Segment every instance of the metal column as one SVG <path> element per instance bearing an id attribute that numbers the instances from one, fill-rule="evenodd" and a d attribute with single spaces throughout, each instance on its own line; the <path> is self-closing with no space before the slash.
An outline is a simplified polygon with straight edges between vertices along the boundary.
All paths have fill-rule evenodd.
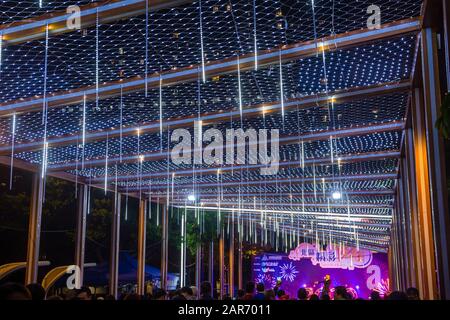
<path id="1" fill-rule="evenodd" d="M 214 241 L 212 240 L 210 241 L 209 250 L 209 262 L 208 277 L 209 281 L 211 284 L 213 291 L 212 293 L 214 294 L 216 286 L 215 287 L 214 278 Z"/>
<path id="2" fill-rule="evenodd" d="M 78 198 L 76 227 L 75 250 L 75 265 L 79 267 L 80 272 L 79 277 L 79 286 L 83 285 L 84 272 L 85 254 L 86 223 L 88 206 L 88 191 L 89 187 L 85 185 L 80 185 L 78 188 Z"/>
<path id="3" fill-rule="evenodd" d="M 167 290 L 167 275 L 168 253 L 168 208 L 166 204 L 160 204 L 162 212 L 162 219 L 161 224 L 162 228 L 161 251 L 161 269 L 160 273 L 161 277 L 161 289 Z"/>
<path id="4" fill-rule="evenodd" d="M 445 164 L 445 148 L 443 139 L 435 125 L 440 115 L 440 108 L 442 103 L 439 73 L 439 67 L 437 43 L 437 34 L 430 28 L 422 30 L 422 71 L 423 79 L 424 107 L 427 130 L 427 141 L 429 168 L 429 180 L 431 197 L 433 230 L 435 251 L 435 266 L 437 270 L 437 286 L 438 292 L 433 292 L 434 298 L 445 297 L 450 298 L 450 264 L 449 260 L 450 250 L 450 241 L 448 237 L 448 232 L 450 229 L 450 223 L 448 215 L 448 197 Z"/>
<path id="5" fill-rule="evenodd" d="M 138 229 L 138 249 L 137 258 L 138 262 L 137 287 L 137 294 L 141 295 L 145 295 L 145 268 L 146 246 L 146 223 L 147 219 L 146 212 L 147 201 L 142 198 L 139 202 L 139 206 Z"/>
<path id="6" fill-rule="evenodd" d="M 37 283 L 38 271 L 39 253 L 42 211 L 44 183 L 44 181 L 39 173 L 35 173 L 33 176 L 32 185 L 32 190 L 30 207 L 29 222 L 27 256 L 26 267 L 25 284 Z"/>
<path id="7" fill-rule="evenodd" d="M 111 229 L 110 267 L 109 282 L 109 293 L 117 298 L 118 294 L 118 274 L 119 260 L 120 238 L 120 227 L 121 205 L 121 194 L 117 192 L 114 194 L 113 211 Z"/>
<path id="8" fill-rule="evenodd" d="M 238 254 L 238 289 L 242 289 L 244 288 L 243 283 L 243 261 L 243 251 L 242 242 L 240 239 L 239 243 Z"/>
<path id="9" fill-rule="evenodd" d="M 201 293 L 200 292 L 201 281 L 202 261 L 202 247 L 201 242 L 198 242 L 196 248 L 196 255 L 195 274 L 195 281 L 197 289 L 197 298 L 199 298 Z"/>

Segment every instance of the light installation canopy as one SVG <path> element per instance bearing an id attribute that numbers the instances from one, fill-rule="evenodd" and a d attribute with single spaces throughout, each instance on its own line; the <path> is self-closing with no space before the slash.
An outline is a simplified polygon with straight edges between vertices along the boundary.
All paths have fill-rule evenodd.
<path id="1" fill-rule="evenodd" d="M 264 105 L 323 95 L 407 82 L 413 67 L 417 36 L 414 32 L 377 40 L 368 40 L 362 45 L 343 48 L 331 48 L 301 59 L 291 59 L 251 69 L 208 77 L 206 82 L 201 81 L 201 65 L 255 52 L 255 43 L 258 51 L 315 40 L 366 28 L 370 1 L 300 0 L 296 1 L 256 0 L 202 0 L 200 25 L 200 1 L 195 1 L 168 9 L 149 12 L 147 26 L 145 14 L 117 21 L 101 22 L 85 29 L 54 35 L 49 30 L 49 37 L 12 45 L 3 40 L 0 68 L 0 110 L 19 101 L 69 90 L 76 90 L 137 76 L 173 71 L 193 65 L 198 67 L 199 81 L 183 81 L 169 86 L 140 88 L 131 93 L 122 94 L 49 108 L 45 117 L 41 108 L 17 114 L 13 133 L 12 113 L 0 117 L 0 154 L 9 156 L 14 143 L 14 158 L 40 167 L 43 160 L 43 142 L 62 137 L 79 136 L 67 143 L 49 145 L 46 160 L 48 170 L 63 171 L 79 177 L 80 181 L 97 185 L 107 184 L 124 192 L 143 193 L 155 198 L 167 196 L 167 185 L 174 184 L 170 201 L 175 205 L 183 205 L 190 194 L 195 194 L 199 204 L 225 207 L 258 208 L 295 212 L 298 223 L 308 222 L 308 215 L 297 214 L 304 209 L 321 214 L 334 213 L 343 215 L 363 213 L 391 217 L 399 153 L 409 94 L 407 86 L 385 93 L 362 95 L 353 99 L 321 102 L 286 109 L 283 118 L 281 109 L 267 114 L 262 112 L 240 119 L 236 111 Z M 167 121 L 232 110 L 235 115 L 213 123 L 205 123 L 203 129 L 279 129 L 281 137 L 299 137 L 280 145 L 280 170 L 275 177 L 263 177 L 254 167 L 245 166 L 231 170 L 225 165 L 216 168 L 206 165 L 175 165 L 161 152 L 174 146 L 167 140 L 172 128 L 164 128 L 162 137 L 157 125 L 161 119 Z M 68 5 L 105 4 L 100 1 L 43 1 L 40 8 L 38 0 L 0 2 L 1 31 L 19 21 L 36 18 L 43 14 L 66 9 Z M 386 0 L 379 3 L 383 24 L 419 17 L 422 0 Z M 106 132 L 120 128 L 136 128 L 149 123 L 156 124 L 153 131 L 87 140 L 81 152 L 80 144 L 83 133 Z M 369 239 L 378 232 L 389 235 L 389 226 L 371 217 L 361 231 Z M 342 199 L 332 199 L 331 194 L 337 190 L 343 194 Z M 249 213 L 247 218 L 257 220 L 259 214 Z M 386 245 L 384 241 L 373 240 L 374 244 Z M 305 135 L 310 136 L 301 146 L 300 142 Z M 364 129 L 380 125 L 380 130 Z M 193 135 L 193 125 L 186 125 Z M 35 147 L 21 149 L 29 143 Z M 343 130 L 350 130 L 348 134 L 339 134 Z M 219 180 L 216 169 L 221 169 Z"/>

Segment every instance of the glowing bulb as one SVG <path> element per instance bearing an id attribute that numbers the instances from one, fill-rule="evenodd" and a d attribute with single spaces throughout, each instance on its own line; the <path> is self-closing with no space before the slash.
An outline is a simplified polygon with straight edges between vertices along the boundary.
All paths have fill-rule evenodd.
<path id="1" fill-rule="evenodd" d="M 332 193 L 332 198 L 335 200 L 340 200 L 342 198 L 342 194 L 338 191 L 336 191 Z"/>
<path id="2" fill-rule="evenodd" d="M 196 199 L 195 195 L 189 195 L 188 197 L 188 201 L 194 202 Z"/>

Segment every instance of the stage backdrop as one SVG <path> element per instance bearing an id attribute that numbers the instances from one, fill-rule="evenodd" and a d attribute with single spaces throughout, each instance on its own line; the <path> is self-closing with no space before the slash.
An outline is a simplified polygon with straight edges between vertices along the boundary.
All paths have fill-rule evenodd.
<path id="1" fill-rule="evenodd" d="M 360 297 L 365 299 L 369 297 L 371 290 L 378 290 L 382 295 L 389 289 L 388 268 L 388 258 L 386 253 L 374 253 L 370 251 L 348 247 L 328 247 L 324 250 L 317 250 L 315 245 L 303 243 L 288 254 L 276 253 L 264 253 L 254 257 L 252 267 L 254 283 L 264 282 L 266 288 L 273 288 L 278 280 L 282 281 L 281 288 L 292 298 L 297 298 L 297 292 L 300 287 L 306 288 L 309 294 L 315 293 L 320 296 L 322 284 L 315 285 L 315 281 L 321 281 L 328 273 L 331 277 L 331 296 L 336 286 L 346 286 L 349 292 L 356 298 Z"/>

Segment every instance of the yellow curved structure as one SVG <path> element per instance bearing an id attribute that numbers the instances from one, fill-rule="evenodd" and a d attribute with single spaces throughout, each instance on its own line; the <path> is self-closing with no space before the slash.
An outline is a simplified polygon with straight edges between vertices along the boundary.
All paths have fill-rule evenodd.
<path id="1" fill-rule="evenodd" d="M 26 266 L 26 262 L 14 262 L 16 263 L 11 263 L 3 265 L 0 266 L 0 280 L 4 278 L 10 274 L 21 269 L 24 269 Z M 51 262 L 47 261 L 40 261 L 37 265 L 41 267 L 44 266 L 49 266 Z"/>

